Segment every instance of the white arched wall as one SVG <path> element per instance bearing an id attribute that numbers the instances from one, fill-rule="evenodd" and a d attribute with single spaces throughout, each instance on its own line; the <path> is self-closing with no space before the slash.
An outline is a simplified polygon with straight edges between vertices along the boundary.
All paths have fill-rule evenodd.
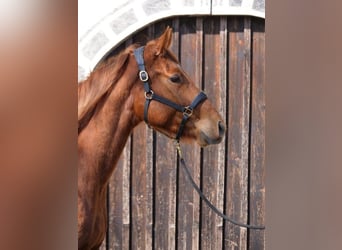
<path id="1" fill-rule="evenodd" d="M 110 0 L 106 0 L 96 1 L 98 5 L 90 6 L 95 1 L 88 1 L 91 4 L 86 5 L 87 1 L 82 2 L 79 2 L 79 14 L 78 79 L 83 80 L 89 73 L 106 54 L 110 50 L 133 33 L 151 23 L 160 19 L 173 16 L 192 15 L 244 15 L 265 18 L 265 0 L 137 0 L 133 1 L 125 0 L 116 1 Z"/>

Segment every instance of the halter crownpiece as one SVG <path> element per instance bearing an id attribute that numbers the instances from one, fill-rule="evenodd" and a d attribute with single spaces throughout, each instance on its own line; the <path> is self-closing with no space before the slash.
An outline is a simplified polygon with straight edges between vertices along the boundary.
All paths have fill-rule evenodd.
<path id="1" fill-rule="evenodd" d="M 139 79 L 143 82 L 144 86 L 145 95 L 144 116 L 144 120 L 147 125 L 149 125 L 148 118 L 148 111 L 150 103 L 153 100 L 157 101 L 173 108 L 178 111 L 183 113 L 183 117 L 176 135 L 175 140 L 179 141 L 181 137 L 186 123 L 191 116 L 195 108 L 202 102 L 208 98 L 204 92 L 200 92 L 195 98 L 189 106 L 182 106 L 154 93 L 151 88 L 149 82 L 149 78 L 148 74 L 146 70 L 143 56 L 144 52 L 144 46 L 134 49 L 134 54 L 139 70 Z"/>

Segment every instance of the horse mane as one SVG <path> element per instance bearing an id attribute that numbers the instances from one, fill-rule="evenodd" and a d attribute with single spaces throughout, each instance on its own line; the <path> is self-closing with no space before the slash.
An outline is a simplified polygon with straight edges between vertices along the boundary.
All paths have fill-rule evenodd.
<path id="1" fill-rule="evenodd" d="M 128 64 L 128 59 L 131 51 L 138 46 L 134 44 L 128 47 L 122 52 L 116 56 L 110 58 L 103 62 L 91 72 L 87 79 L 79 83 L 78 88 L 78 133 L 80 133 L 90 120 L 95 112 L 94 112 L 99 102 L 108 95 L 115 84 L 122 76 L 125 71 Z"/>

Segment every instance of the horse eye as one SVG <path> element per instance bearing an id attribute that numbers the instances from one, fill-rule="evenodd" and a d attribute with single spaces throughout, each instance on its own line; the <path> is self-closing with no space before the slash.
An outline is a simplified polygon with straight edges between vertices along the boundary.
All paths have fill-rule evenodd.
<path id="1" fill-rule="evenodd" d="M 181 81 L 181 77 L 178 75 L 174 75 L 170 77 L 170 80 L 174 83 L 180 83 Z"/>

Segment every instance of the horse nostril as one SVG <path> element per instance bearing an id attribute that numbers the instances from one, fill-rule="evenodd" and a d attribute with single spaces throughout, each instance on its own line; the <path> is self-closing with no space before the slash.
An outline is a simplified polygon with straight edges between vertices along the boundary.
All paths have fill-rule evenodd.
<path id="1" fill-rule="evenodd" d="M 223 122 L 219 121 L 218 124 L 219 134 L 221 138 L 225 133 L 226 127 L 225 129 L 225 124 Z"/>

